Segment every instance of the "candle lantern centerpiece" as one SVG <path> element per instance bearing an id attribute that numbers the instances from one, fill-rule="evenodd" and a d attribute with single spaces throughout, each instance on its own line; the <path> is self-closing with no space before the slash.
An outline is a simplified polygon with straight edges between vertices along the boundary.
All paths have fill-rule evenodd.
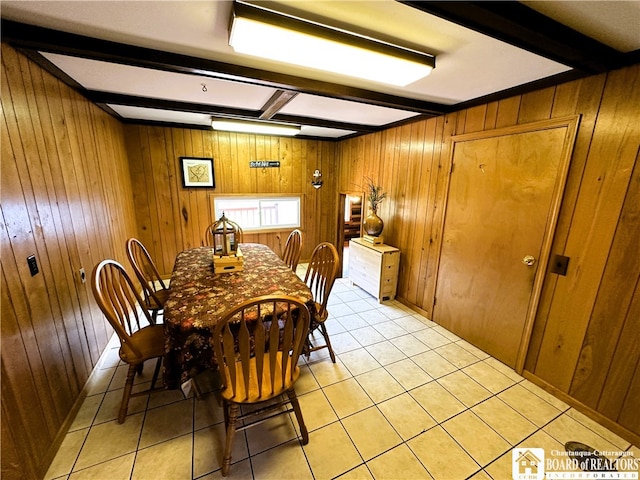
<path id="1" fill-rule="evenodd" d="M 215 273 L 221 273 L 238 271 L 242 270 L 244 261 L 242 253 L 239 247 L 239 229 L 236 223 L 228 219 L 223 212 L 219 220 L 211 226 L 211 232 L 213 235 L 213 242 L 214 248 L 213 257 L 214 269 Z"/>

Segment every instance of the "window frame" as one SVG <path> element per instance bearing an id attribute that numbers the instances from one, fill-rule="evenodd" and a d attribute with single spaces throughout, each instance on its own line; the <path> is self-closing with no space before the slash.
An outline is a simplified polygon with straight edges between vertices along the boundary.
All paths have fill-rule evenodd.
<path id="1" fill-rule="evenodd" d="M 255 194 L 215 194 L 211 195 L 209 204 L 211 211 L 211 217 L 215 222 L 219 217 L 216 213 L 216 200 L 222 199 L 227 200 L 255 200 L 259 201 L 263 200 L 284 199 L 294 199 L 298 200 L 299 210 L 298 225 L 286 225 L 262 227 L 257 228 L 253 227 L 246 227 L 239 222 L 240 226 L 245 234 L 253 234 L 289 231 L 296 228 L 301 229 L 302 227 L 304 204 L 304 195 L 301 193 L 267 193 Z M 236 221 L 236 219 L 229 217 L 230 220 Z"/>

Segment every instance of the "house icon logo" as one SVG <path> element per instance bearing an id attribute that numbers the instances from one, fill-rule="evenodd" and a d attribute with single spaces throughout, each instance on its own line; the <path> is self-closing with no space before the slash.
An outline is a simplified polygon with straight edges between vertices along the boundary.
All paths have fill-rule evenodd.
<path id="1" fill-rule="evenodd" d="M 513 480 L 543 480 L 545 476 L 544 467 L 544 449 L 538 448 L 516 448 L 512 450 L 512 472 Z"/>

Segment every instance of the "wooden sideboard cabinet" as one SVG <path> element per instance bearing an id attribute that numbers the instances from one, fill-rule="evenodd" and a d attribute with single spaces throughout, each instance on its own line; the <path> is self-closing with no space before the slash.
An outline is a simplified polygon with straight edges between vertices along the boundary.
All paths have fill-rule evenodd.
<path id="1" fill-rule="evenodd" d="M 383 244 L 374 245 L 365 241 L 361 238 L 354 238 L 349 241 L 349 261 L 348 274 L 350 281 L 377 298 L 379 302 L 386 300 L 393 300 L 396 294 L 399 268 L 400 252 L 398 248 Z"/>

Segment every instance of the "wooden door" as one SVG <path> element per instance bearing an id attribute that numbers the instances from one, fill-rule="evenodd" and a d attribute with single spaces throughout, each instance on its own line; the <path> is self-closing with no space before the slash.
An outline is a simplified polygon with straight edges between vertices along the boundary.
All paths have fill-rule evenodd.
<path id="1" fill-rule="evenodd" d="M 521 369 L 546 264 L 577 125 L 577 117 L 560 121 L 551 121 L 474 134 L 453 137 L 452 164 L 436 290 L 435 321 L 513 368 Z M 533 265 L 525 265 L 524 257 L 533 257 Z"/>

